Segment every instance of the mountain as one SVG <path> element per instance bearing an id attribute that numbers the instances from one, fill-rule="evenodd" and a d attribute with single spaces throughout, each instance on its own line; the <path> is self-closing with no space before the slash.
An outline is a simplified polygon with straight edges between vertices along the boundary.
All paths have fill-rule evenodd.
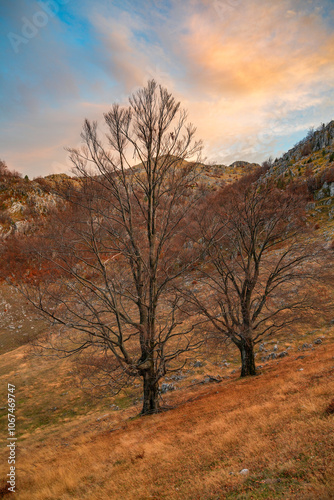
<path id="1" fill-rule="evenodd" d="M 27 177 L 23 178 L 16 172 L 11 172 L 6 168 L 0 172 L 0 237 L 5 238 L 13 233 L 28 234 L 33 231 L 39 217 L 43 217 L 58 204 L 59 199 L 54 192 L 55 187 L 66 183 L 77 184 L 76 179 L 64 174 L 54 174 L 41 178 L 37 178 L 31 181 Z M 219 187 L 233 182 L 245 174 L 255 170 L 260 165 L 253 163 L 249 163 L 245 161 L 236 161 L 229 166 L 221 165 L 209 165 L 181 160 L 179 164 L 180 168 L 191 165 L 195 166 L 196 178 L 193 188 L 202 187 L 210 191 Z M 131 168 L 137 175 L 144 171 L 143 164 L 138 164 Z"/>
<path id="2" fill-rule="evenodd" d="M 334 119 L 326 125 L 322 124 L 317 130 L 311 129 L 310 130 L 304 139 L 299 142 L 292 148 L 278 159 L 271 165 L 270 174 L 279 175 L 283 174 L 288 171 L 294 172 L 296 168 L 302 168 L 306 166 L 310 169 L 317 172 L 328 165 L 333 163 L 334 141 Z"/>
<path id="3" fill-rule="evenodd" d="M 322 125 L 316 130 L 310 130 L 306 137 L 275 161 L 265 162 L 269 168 L 264 176 L 278 182 L 282 186 L 294 181 L 304 182 L 314 197 L 316 204 L 326 202 L 325 209 L 313 206 L 318 212 L 327 211 L 329 218 L 334 218 L 334 209 L 332 201 L 334 190 L 334 120 L 326 125 Z M 75 179 L 65 174 L 54 174 L 30 181 L 27 176 L 23 179 L 17 172 L 10 172 L 5 163 L 1 161 L 0 168 L 0 237 L 5 237 L 15 232 L 22 233 L 28 233 L 32 231 L 38 218 L 46 216 L 49 210 L 56 206 L 59 200 L 53 191 L 56 185 L 67 183 L 76 183 Z M 243 161 L 236 161 L 229 165 L 196 163 L 182 160 L 179 167 L 195 165 L 197 177 L 193 188 L 199 188 L 210 191 L 231 183 L 259 168 L 260 164 Z M 143 164 L 137 164 L 131 169 L 138 174 L 143 170 Z"/>
<path id="4" fill-rule="evenodd" d="M 164 412 L 139 418 L 142 390 L 138 382 L 112 396 L 108 386 L 95 393 L 91 386 L 86 387 L 79 375 L 94 375 L 95 366 L 89 371 L 86 363 L 92 359 L 42 355 L 28 343 L 41 336 L 47 340 L 50 329 L 29 307 L 28 300 L 5 282 L 0 282 L 0 396 L 4 402 L 0 409 L 0 419 L 6 429 L 14 407 L 17 418 L 19 499 L 126 499 L 167 498 L 171 500 L 265 498 L 286 498 L 291 499 L 334 498 L 334 471 L 332 458 L 334 402 L 333 398 L 334 320 L 332 312 L 324 312 L 319 325 L 293 323 L 284 331 L 257 344 L 256 353 L 259 371 L 256 377 L 240 379 L 240 356 L 231 343 L 218 344 L 206 343 L 181 363 L 176 363 L 174 371 L 163 379 L 161 398 Z M 333 127 L 332 123 L 316 131 L 311 131 L 306 138 L 275 162 L 266 162 L 263 177 L 282 189 L 308 190 L 307 222 L 314 230 L 311 238 L 325 237 L 334 248 L 334 172 Z M 65 175 L 53 175 L 31 181 L 0 167 L 0 220 L 3 230 L 2 248 L 11 240 L 4 237 L 16 231 L 24 241 L 23 233 L 31 234 L 38 224 L 59 201 L 53 191 L 56 184 L 79 182 Z M 229 166 L 197 164 L 198 182 L 194 189 L 203 189 L 205 194 L 254 171 L 259 165 L 237 160 Z M 9 447 L 0 450 L 2 481 L 0 485 L 0 497 L 8 497 Z M 329 275 L 325 299 L 329 305 L 333 292 Z M 8 394 L 8 386 L 15 387 L 15 398 Z M 199 282 L 190 278 L 188 285 L 190 290 Z M 317 298 L 325 291 L 316 288 Z M 144 167 L 136 164 L 137 172 Z"/>

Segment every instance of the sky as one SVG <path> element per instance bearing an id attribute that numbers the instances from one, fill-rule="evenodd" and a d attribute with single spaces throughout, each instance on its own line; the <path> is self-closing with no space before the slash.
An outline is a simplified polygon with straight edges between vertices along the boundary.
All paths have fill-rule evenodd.
<path id="1" fill-rule="evenodd" d="M 203 140 L 206 163 L 228 164 L 238 160 L 261 163 L 270 156 L 274 158 L 286 151 L 307 134 L 308 130 L 334 119 L 334 0 L 90 0 L 0 0 L 0 159 L 5 160 L 8 166 L 31 178 L 61 172 L 70 173 L 71 165 L 65 147 L 79 147 L 82 124 L 85 118 L 101 122 L 112 103 L 127 104 L 128 96 L 153 78 L 171 91 L 187 111 L 189 119 L 197 128 L 197 138 Z"/>

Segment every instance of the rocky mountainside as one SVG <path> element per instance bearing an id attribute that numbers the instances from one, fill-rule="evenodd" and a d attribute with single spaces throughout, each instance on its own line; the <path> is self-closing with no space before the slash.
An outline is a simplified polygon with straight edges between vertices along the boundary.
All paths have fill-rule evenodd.
<path id="1" fill-rule="evenodd" d="M 270 169 L 270 174 L 274 173 L 277 175 L 283 174 L 295 165 L 300 166 L 312 163 L 312 161 L 318 159 L 318 153 L 321 152 L 321 155 L 324 160 L 329 160 L 328 163 L 333 163 L 334 158 L 331 154 L 334 150 L 334 119 L 326 125 L 322 124 L 317 130 L 310 129 L 306 137 L 298 143 L 280 158 L 275 160 Z M 318 161 L 318 167 L 321 167 Z"/>
<path id="2" fill-rule="evenodd" d="M 199 162 L 195 163 L 182 160 L 178 162 L 181 168 L 186 165 L 192 163 L 196 171 L 196 180 L 195 187 L 203 186 L 210 190 L 215 189 L 221 185 L 225 185 L 235 181 L 244 175 L 250 173 L 260 166 L 258 163 L 250 163 L 246 161 L 235 161 L 229 166 L 222 164 L 206 164 Z M 143 171 L 143 164 L 138 164 L 132 168 L 137 173 Z"/>
<path id="3" fill-rule="evenodd" d="M 27 233 L 32 230 L 39 217 L 46 216 L 52 208 L 56 207 L 59 201 L 56 195 L 51 192 L 56 182 L 61 183 L 70 178 L 64 174 L 53 176 L 49 176 L 31 181 L 26 177 L 23 179 L 18 173 L 7 170 L 5 173 L 0 174 L 0 237 L 4 238 L 15 232 L 22 234 Z"/>
<path id="4" fill-rule="evenodd" d="M 8 169 L 3 161 L 0 170 L 0 238 L 5 238 L 14 233 L 28 234 L 34 230 L 35 224 L 38 224 L 38 218 L 46 216 L 50 210 L 56 207 L 57 203 L 62 202 L 54 193 L 55 186 L 65 183 L 77 183 L 76 179 L 63 174 L 57 174 L 35 179 L 31 182 L 26 176 L 23 180 L 21 175 Z M 229 166 L 221 165 L 206 165 L 198 162 L 195 167 L 197 175 L 194 189 L 203 187 L 209 191 L 216 189 L 220 186 L 233 182 L 245 174 L 254 170 L 260 165 L 243 161 L 238 161 Z M 144 169 L 140 163 L 132 168 L 137 174 Z M 184 161 L 180 163 L 180 168 L 184 164 L 190 164 Z"/>
<path id="5" fill-rule="evenodd" d="M 316 130 L 310 130 L 306 137 L 292 148 L 280 158 L 269 162 L 266 178 L 270 178 L 284 186 L 292 181 L 299 180 L 306 183 L 314 198 L 314 203 L 311 207 L 315 214 L 326 213 L 326 219 L 332 220 L 334 216 L 333 198 L 334 194 L 334 120 L 326 125 L 322 125 Z M 76 180 L 64 174 L 51 175 L 30 181 L 27 176 L 23 179 L 17 172 L 11 172 L 3 161 L 0 161 L 0 239 L 16 232 L 23 234 L 31 232 L 39 217 L 43 217 L 60 202 L 53 190 L 56 184 L 67 182 L 76 182 Z M 194 187 L 211 191 L 216 189 L 220 186 L 232 183 L 244 175 L 252 172 L 261 165 L 244 161 L 236 161 L 229 165 L 196 163 L 197 178 Z M 144 169 L 140 164 L 132 167 L 137 173 Z M 180 167 L 189 163 L 180 161 Z"/>
<path id="6" fill-rule="evenodd" d="M 327 241 L 334 242 L 334 131 L 334 120 L 326 125 L 322 125 L 316 130 L 310 130 L 306 137 L 292 148 L 280 158 L 273 161 L 267 162 L 269 167 L 265 177 L 271 179 L 283 188 L 291 183 L 298 185 L 305 186 L 310 194 L 311 200 L 307 208 L 309 216 L 314 220 L 314 225 L 319 226 L 319 230 Z"/>

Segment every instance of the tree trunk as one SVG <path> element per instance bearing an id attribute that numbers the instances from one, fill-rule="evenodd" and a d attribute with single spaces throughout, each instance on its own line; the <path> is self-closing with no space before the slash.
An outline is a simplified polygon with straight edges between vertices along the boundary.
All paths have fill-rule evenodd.
<path id="1" fill-rule="evenodd" d="M 241 373 L 241 377 L 256 375 L 255 360 L 254 353 L 254 349 L 253 342 L 249 339 L 243 339 L 239 345 L 238 345 L 241 355 L 242 366 Z"/>
<path id="2" fill-rule="evenodd" d="M 150 370 L 144 372 L 142 376 L 143 376 L 143 407 L 141 413 L 143 415 L 151 414 L 159 412 L 158 386 L 154 372 Z"/>

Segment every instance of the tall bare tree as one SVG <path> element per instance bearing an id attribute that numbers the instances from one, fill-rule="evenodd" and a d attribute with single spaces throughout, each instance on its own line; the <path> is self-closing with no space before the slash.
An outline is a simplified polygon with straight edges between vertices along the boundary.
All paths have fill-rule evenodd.
<path id="1" fill-rule="evenodd" d="M 159 411 L 159 381 L 166 373 L 171 363 L 185 351 L 196 348 L 199 344 L 193 334 L 193 327 L 182 324 L 182 296 L 171 286 L 188 268 L 192 259 L 183 230 L 186 214 L 197 200 L 192 187 L 196 173 L 196 165 L 201 149 L 201 142 L 194 141 L 195 128 L 187 122 L 187 115 L 169 92 L 151 80 L 146 87 L 138 90 L 130 97 L 128 108 L 116 104 L 104 115 L 107 132 L 102 140 L 99 136 L 97 124 L 85 121 L 82 134 L 84 145 L 81 149 L 69 149 L 76 177 L 61 194 L 72 208 L 58 214 L 54 226 L 49 222 L 48 234 L 35 250 L 35 256 L 48 263 L 48 278 L 25 280 L 24 292 L 38 310 L 56 324 L 68 331 L 60 348 L 59 339 L 55 346 L 66 354 L 94 349 L 91 359 L 106 355 L 104 364 L 114 382 L 123 382 L 132 377 L 141 377 L 143 382 L 143 414 Z"/>
<path id="2" fill-rule="evenodd" d="M 240 350 L 242 365 L 241 376 L 256 375 L 254 348 L 263 338 L 287 328 L 297 321 L 309 321 L 320 302 L 321 287 L 320 282 L 321 268 L 325 263 L 326 256 L 321 245 L 317 247 L 312 242 L 305 219 L 305 194 L 279 190 L 269 182 L 258 182 L 259 172 L 216 194 L 203 209 L 204 217 L 200 220 L 201 240 L 205 256 L 199 276 L 202 287 L 197 293 L 188 291 L 188 298 L 214 327 L 220 338 L 231 340 Z M 318 277 L 317 300 L 310 296 L 311 284 L 315 292 L 314 285 Z"/>

